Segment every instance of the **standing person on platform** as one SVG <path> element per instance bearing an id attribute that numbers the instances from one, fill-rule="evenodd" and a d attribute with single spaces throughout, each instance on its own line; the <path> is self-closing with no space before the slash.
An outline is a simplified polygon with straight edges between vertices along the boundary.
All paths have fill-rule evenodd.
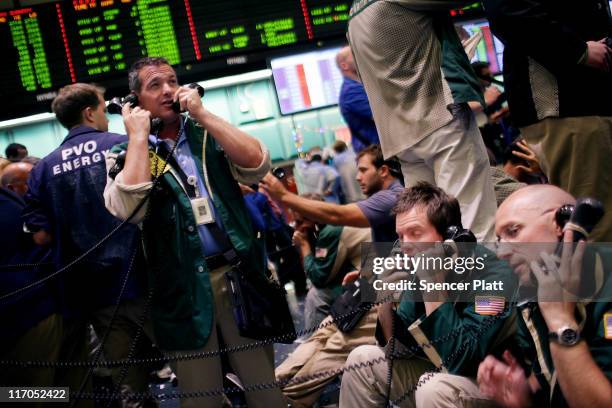
<path id="1" fill-rule="evenodd" d="M 603 202 L 607 212 L 590 237 L 596 241 L 612 242 L 612 129 L 612 26 L 608 0 L 591 0 L 554 2 L 538 0 L 489 0 L 484 3 L 493 32 L 504 44 L 504 75 L 509 105 L 513 119 L 527 143 L 537 152 L 542 167 L 550 183 L 558 186 L 577 197 L 593 197 Z"/>
<path id="2" fill-rule="evenodd" d="M 340 93 L 338 102 L 340 111 L 350 130 L 351 134 L 351 143 L 354 150 L 357 153 L 372 144 L 379 144 L 379 138 L 375 123 L 366 92 L 363 85 L 359 80 L 352 52 L 349 46 L 344 46 L 336 56 L 336 62 L 338 67 L 344 78 Z"/>
<path id="3" fill-rule="evenodd" d="M 107 169 L 111 170 L 105 192 L 106 205 L 111 212 L 122 219 L 128 219 L 144 199 L 148 200 L 130 221 L 141 224 L 153 295 L 152 310 L 156 339 L 162 349 L 173 352 L 208 351 L 218 350 L 222 343 L 227 347 L 237 347 L 254 341 L 241 335 L 234 316 L 224 274 L 233 269 L 228 258 L 238 257 L 254 279 L 256 274 L 266 277 L 264 248 L 262 240 L 256 236 L 238 182 L 248 185 L 256 184 L 270 169 L 269 152 L 262 143 L 209 112 L 205 107 L 196 89 L 180 86 L 174 69 L 164 58 L 144 58 L 133 64 L 129 74 L 129 88 L 138 99 L 138 106 L 123 105 L 123 116 L 130 143 L 115 146 L 107 158 Z M 177 361 L 175 369 L 182 392 L 222 388 L 223 380 L 221 357 Z M 230 365 L 245 386 L 274 380 L 273 347 L 269 346 L 227 355 Z M 273 388 L 246 392 L 245 396 L 249 407 L 281 407 L 284 403 L 280 389 Z M 218 407 L 222 405 L 222 395 L 201 399 L 189 398 L 181 400 L 181 407 Z M 150 133 L 150 118 L 160 118 L 164 126 L 153 137 Z M 176 101 L 187 114 L 182 115 L 172 108 Z M 120 154 L 126 158 L 123 166 L 118 159 Z M 160 174 L 154 188 L 153 175 L 158 175 L 158 169 Z"/>
<path id="4" fill-rule="evenodd" d="M 433 183 L 458 199 L 461 206 L 464 226 L 473 231 L 479 240 L 494 240 L 493 228 L 496 203 L 485 146 L 468 103 L 473 100 L 483 103 L 480 87 L 448 13 L 451 8 L 472 3 L 471 1 L 432 0 L 390 0 L 386 1 L 356 1 L 351 10 L 348 32 L 352 51 L 373 112 L 385 158 L 397 156 L 401 162 L 406 186 L 410 187 L 421 181 Z"/>

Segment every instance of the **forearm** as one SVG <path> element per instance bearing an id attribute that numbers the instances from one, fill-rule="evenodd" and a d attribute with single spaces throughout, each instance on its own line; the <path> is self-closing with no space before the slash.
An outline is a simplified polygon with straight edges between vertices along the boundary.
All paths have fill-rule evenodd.
<path id="1" fill-rule="evenodd" d="M 302 214 L 306 217 L 316 222 L 323 224 L 327 224 L 348 226 L 360 228 L 368 228 L 370 225 L 368 220 L 355 203 L 343 205 L 319 201 L 310 200 L 291 193 L 285 192 L 278 200 L 285 206 Z"/>
<path id="2" fill-rule="evenodd" d="M 258 140 L 230 124 L 221 118 L 203 109 L 194 118 L 197 122 L 211 133 L 222 147 L 228 158 L 236 165 L 245 168 L 256 168 L 262 163 L 264 156 Z"/>
<path id="3" fill-rule="evenodd" d="M 555 343 L 551 343 L 551 352 L 558 379 L 562 392 L 570 407 L 587 407 L 591 408 L 608 407 L 612 406 L 612 386 L 609 380 L 595 362 L 590 352 L 586 342 L 583 341 L 576 345 L 571 347 L 561 346 Z M 580 361 L 580 365 L 575 363 Z"/>
<path id="4" fill-rule="evenodd" d="M 127 153 L 123 170 L 123 182 L 127 185 L 133 185 L 151 181 L 151 171 L 147 140 L 133 140 L 128 143 Z"/>

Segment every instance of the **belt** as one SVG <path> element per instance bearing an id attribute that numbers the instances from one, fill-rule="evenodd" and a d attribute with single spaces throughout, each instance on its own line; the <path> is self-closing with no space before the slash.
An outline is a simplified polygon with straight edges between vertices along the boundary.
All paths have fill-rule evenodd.
<path id="1" fill-rule="evenodd" d="M 212 255 L 205 258 L 205 261 L 208 267 L 209 271 L 219 268 L 228 264 L 230 263 L 226 260 L 226 259 L 223 254 L 215 254 L 217 255 Z"/>

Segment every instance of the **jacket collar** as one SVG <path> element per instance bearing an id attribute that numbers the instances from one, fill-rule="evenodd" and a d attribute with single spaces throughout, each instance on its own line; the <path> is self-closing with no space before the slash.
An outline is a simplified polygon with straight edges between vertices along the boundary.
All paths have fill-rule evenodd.
<path id="1" fill-rule="evenodd" d="M 80 125 L 71 129 L 70 130 L 68 134 L 62 142 L 62 145 L 74 138 L 83 134 L 90 133 L 105 133 L 101 131 L 85 125 Z"/>

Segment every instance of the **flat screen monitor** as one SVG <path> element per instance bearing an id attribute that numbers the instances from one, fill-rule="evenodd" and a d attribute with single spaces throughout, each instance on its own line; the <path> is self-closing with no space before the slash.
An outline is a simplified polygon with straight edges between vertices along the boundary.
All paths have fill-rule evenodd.
<path id="1" fill-rule="evenodd" d="M 286 115 L 329 106 L 336 105 L 343 80 L 342 75 L 336 65 L 336 56 L 342 47 L 334 47 L 269 59 L 269 63 L 273 74 L 274 84 L 280 108 L 281 114 Z"/>
<path id="2" fill-rule="evenodd" d="M 465 31 L 470 37 L 479 33 L 482 33 L 482 39 L 477 45 L 475 54 L 473 57 L 471 62 L 480 61 L 489 62 L 491 71 L 494 74 L 499 73 L 503 71 L 503 43 L 492 34 L 487 20 L 484 19 L 480 20 L 462 22 L 457 25 L 465 30 Z"/>

